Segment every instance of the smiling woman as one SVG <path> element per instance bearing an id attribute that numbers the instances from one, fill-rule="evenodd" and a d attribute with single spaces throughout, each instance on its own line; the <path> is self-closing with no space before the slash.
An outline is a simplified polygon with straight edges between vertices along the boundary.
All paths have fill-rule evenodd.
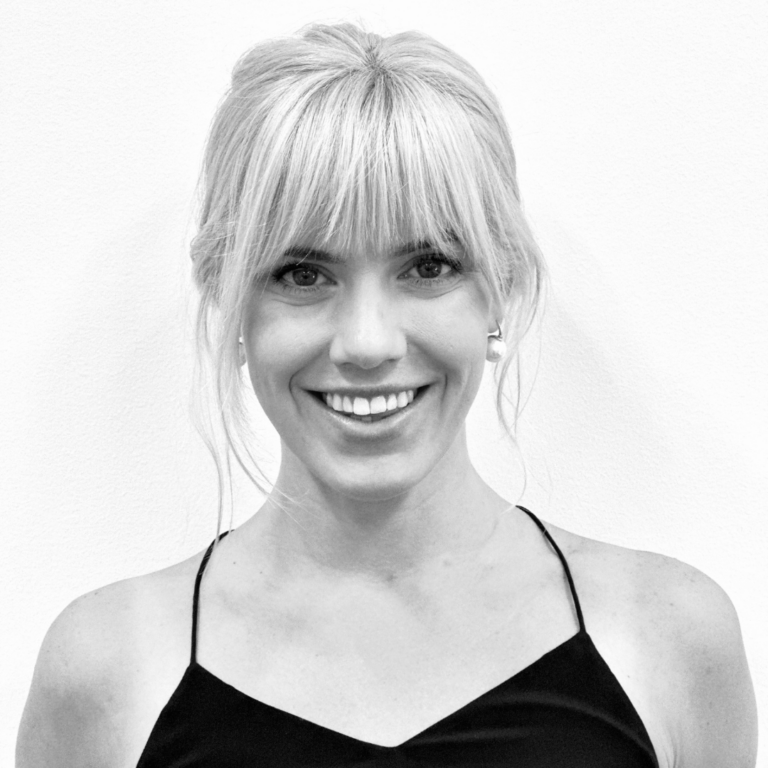
<path id="1" fill-rule="evenodd" d="M 462 266 L 469 259 L 455 242 L 446 245 L 447 255 L 423 241 L 408 243 L 408 231 L 381 253 L 373 242 L 350 247 L 337 237 L 323 243 L 323 253 L 308 248 L 298 265 L 293 256 L 276 267 L 265 287 L 257 288 L 244 313 L 243 338 L 252 384 L 263 409 L 282 437 L 283 453 L 278 487 L 296 497 L 313 487 L 332 497 L 331 506 L 341 507 L 339 494 L 357 499 L 390 499 L 419 486 L 421 492 L 447 481 L 438 465 L 451 473 L 457 464 L 450 458 L 439 461 L 450 451 L 465 451 L 465 441 L 455 441 L 482 378 L 488 332 L 495 327 L 491 305 L 479 274 Z"/>
<path id="2" fill-rule="evenodd" d="M 216 114 L 205 159 L 204 201 L 193 253 L 201 294 L 199 333 L 218 397 L 211 423 L 219 422 L 221 440 L 210 434 L 209 445 L 224 445 L 224 451 L 214 451 L 224 492 L 226 455 L 230 450 L 256 483 L 264 486 L 244 428 L 238 345 L 246 304 L 272 316 L 274 294 L 301 306 L 307 328 L 287 330 L 283 352 L 317 330 L 321 313 L 346 311 L 347 337 L 355 336 L 375 359 L 374 338 L 348 297 L 375 314 L 381 311 L 357 287 L 360 270 L 386 259 L 399 291 L 386 299 L 394 312 L 419 307 L 420 300 L 398 306 L 394 296 L 427 299 L 458 289 L 458 295 L 429 304 L 425 311 L 447 310 L 445 316 L 424 319 L 428 328 L 450 318 L 457 323 L 467 308 L 449 305 L 472 290 L 484 293 L 487 332 L 505 333 L 513 349 L 530 324 L 537 305 L 543 270 L 541 255 L 523 215 L 515 173 L 515 160 L 507 128 L 496 99 L 470 64 L 427 36 L 408 32 L 383 39 L 346 25 L 310 28 L 298 37 L 262 43 L 246 54 L 234 69 L 232 88 Z M 266 359 L 250 355 L 251 377 L 258 394 L 256 375 Z M 501 361 L 499 381 L 504 382 L 511 355 Z M 275 314 L 278 335 L 286 327 Z M 500 386 L 498 404 L 502 416 L 503 393 Z M 342 342 L 331 345 L 331 359 Z"/>
<path id="3" fill-rule="evenodd" d="M 201 215 L 192 253 L 201 300 L 198 321 L 201 359 L 215 386 L 208 442 L 216 457 L 221 492 L 232 457 L 260 484 L 244 413 L 248 382 L 282 440 L 280 473 L 262 508 L 237 529 L 224 531 L 206 551 L 164 571 L 115 584 L 77 600 L 55 621 L 42 648 L 19 737 L 19 768 L 46 766 L 429 766 L 602 767 L 752 766 L 755 747 L 754 701 L 736 617 L 726 595 L 704 575 L 674 560 L 597 542 L 542 523 L 533 513 L 498 495 L 477 473 L 468 454 L 465 422 L 487 363 L 496 364 L 500 386 L 537 309 L 544 264 L 523 216 L 509 134 L 495 98 L 471 65 L 426 35 L 408 32 L 384 38 L 344 24 L 309 27 L 294 37 L 261 43 L 242 57 L 214 121 L 205 158 Z"/>

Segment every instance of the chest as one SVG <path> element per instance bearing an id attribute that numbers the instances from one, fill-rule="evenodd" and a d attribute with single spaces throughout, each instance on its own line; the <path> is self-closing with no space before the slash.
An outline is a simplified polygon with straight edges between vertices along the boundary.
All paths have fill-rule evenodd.
<path id="1" fill-rule="evenodd" d="M 584 746 L 584 755 L 619 749 L 622 765 L 656 765 L 644 725 L 622 685 L 636 676 L 620 653 L 610 653 L 610 669 L 586 633 L 578 633 L 572 597 L 561 573 L 542 571 L 516 582 L 517 592 L 492 587 L 473 592 L 466 584 L 443 584 L 453 599 L 437 605 L 427 600 L 390 601 L 368 593 L 340 590 L 334 593 L 308 590 L 303 601 L 271 599 L 267 589 L 252 613 L 213 590 L 202 594 L 198 641 L 198 662 L 184 672 L 181 666 L 157 686 L 152 727 L 136 745 L 151 757 L 177 751 L 187 761 L 189 745 L 215 738 L 243 746 L 262 765 L 263 749 L 275 749 L 276 765 L 304 766 L 307 755 L 325 749 L 335 765 L 423 765 L 427 750 L 429 764 L 494 765 L 543 765 L 576 764 L 551 762 L 561 745 Z M 218 751 L 215 766 L 242 765 L 242 757 L 233 757 L 230 764 Z M 619 732 L 631 734 L 630 745 L 615 729 L 616 712 L 624 722 Z M 158 763 L 145 759 L 140 766 L 177 765 L 163 756 Z M 447 750 L 448 762 L 442 764 L 431 750 Z M 264 743 L 269 734 L 281 734 L 280 745 Z M 524 763 L 524 755 L 545 755 L 539 762 Z M 607 716 L 595 726 L 595 705 Z M 180 646 L 176 655 L 183 661 L 189 648 Z M 594 619 L 598 606 L 590 601 L 589 616 Z M 352 752 L 363 762 L 348 761 Z"/>
<path id="2" fill-rule="evenodd" d="M 376 744 L 398 744 L 454 712 L 527 667 L 572 636 L 577 629 L 571 605 L 559 579 L 540 573 L 530 587 L 536 599 L 516 598 L 490 581 L 479 591 L 467 583 L 454 585 L 446 600 L 431 600 L 427 594 L 409 595 L 341 588 L 330 599 L 314 593 L 298 601 L 264 599 L 256 612 L 243 614 L 225 602 L 210 598 L 200 627 L 198 660 L 204 669 L 249 697 L 341 733 Z"/>
<path id="3" fill-rule="evenodd" d="M 169 704 L 161 714 L 144 750 L 139 768 L 170 768 L 180 765 L 224 768 L 256 763 L 270 768 L 329 765 L 342 766 L 491 766 L 594 768 L 621 765 L 625 768 L 653 768 L 657 765 L 653 750 L 638 716 L 596 651 L 587 633 L 578 632 L 524 669 L 443 716 L 416 728 L 411 720 L 409 730 L 399 734 L 389 725 L 387 739 L 378 731 L 347 731 L 344 726 L 324 724 L 321 719 L 296 714 L 245 694 L 196 664 L 188 669 Z"/>

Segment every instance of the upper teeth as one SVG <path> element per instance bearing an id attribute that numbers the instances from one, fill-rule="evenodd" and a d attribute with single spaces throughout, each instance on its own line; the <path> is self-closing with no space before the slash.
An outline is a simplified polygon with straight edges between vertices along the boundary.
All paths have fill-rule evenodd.
<path id="1" fill-rule="evenodd" d="M 327 405 L 337 411 L 363 416 L 382 413 L 404 407 L 414 400 L 415 390 L 407 390 L 396 393 L 377 396 L 372 398 L 344 396 L 332 393 L 324 393 L 323 397 Z"/>

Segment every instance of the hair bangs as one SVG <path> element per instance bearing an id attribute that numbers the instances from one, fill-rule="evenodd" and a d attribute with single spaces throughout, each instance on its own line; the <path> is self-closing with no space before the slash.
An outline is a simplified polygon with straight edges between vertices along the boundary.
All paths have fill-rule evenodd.
<path id="1" fill-rule="evenodd" d="M 399 73 L 384 72 L 368 73 L 346 73 L 312 92 L 283 119 L 271 139 L 260 144 L 259 157 L 252 160 L 249 184 L 256 193 L 244 192 L 241 215 L 273 236 L 242 244 L 251 254 L 251 272 L 269 269 L 289 246 L 307 244 L 338 247 L 361 255 L 381 253 L 405 243 L 428 240 L 435 247 L 448 249 L 460 243 L 471 268 L 479 270 L 492 291 L 497 282 L 494 255 L 498 248 L 495 222 L 487 220 L 492 211 L 483 191 L 488 181 L 471 121 L 444 98 Z M 280 167 L 269 167 L 275 158 L 282 158 Z M 244 226 L 245 233 L 254 234 L 255 226 Z M 274 184 L 267 184 L 268 176 L 279 176 Z"/>

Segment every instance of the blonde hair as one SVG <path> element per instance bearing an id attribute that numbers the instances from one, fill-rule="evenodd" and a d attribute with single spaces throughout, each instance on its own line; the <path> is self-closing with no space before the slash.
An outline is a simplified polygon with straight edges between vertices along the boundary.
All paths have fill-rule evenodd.
<path id="1" fill-rule="evenodd" d="M 458 238 L 499 312 L 510 352 L 497 369 L 497 409 L 503 425 L 511 432 L 504 410 L 504 383 L 518 344 L 535 315 L 543 273 L 542 257 L 522 212 L 513 149 L 498 102 L 473 66 L 428 35 L 410 31 L 383 38 L 346 22 L 335 26 L 312 24 L 293 37 L 264 41 L 247 52 L 235 65 L 231 87 L 216 112 L 205 153 L 198 235 L 191 244 L 195 279 L 201 293 L 197 324 L 200 358 L 206 367 L 215 405 L 202 431 L 216 463 L 219 481 L 219 526 L 221 522 L 225 478 L 231 483 L 230 465 L 232 456 L 262 492 L 268 485 L 252 452 L 237 351 L 243 311 L 256 275 L 270 269 L 289 246 L 311 231 L 318 246 L 331 239 L 362 251 L 412 239 L 425 239 L 438 248 Z"/>

